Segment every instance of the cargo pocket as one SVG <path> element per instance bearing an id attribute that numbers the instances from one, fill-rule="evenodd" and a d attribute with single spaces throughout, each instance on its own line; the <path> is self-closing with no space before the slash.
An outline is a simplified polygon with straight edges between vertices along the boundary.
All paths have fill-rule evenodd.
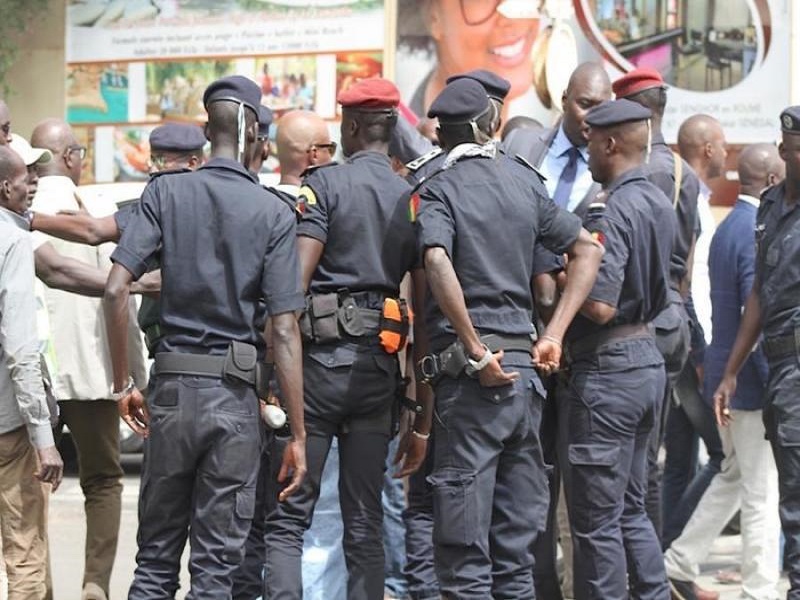
<path id="1" fill-rule="evenodd" d="M 505 385 L 494 387 L 480 387 L 480 395 L 482 399 L 495 404 L 499 404 L 513 399 L 518 390 L 515 383 Z"/>
<path id="2" fill-rule="evenodd" d="M 590 532 L 609 519 L 623 501 L 628 474 L 620 472 L 619 465 L 620 449 L 618 445 L 610 443 L 591 443 L 587 444 L 570 444 L 568 451 L 568 457 L 571 470 L 571 500 L 570 513 L 575 530 L 583 533 Z"/>
<path id="3" fill-rule="evenodd" d="M 428 482 L 433 486 L 434 518 L 433 539 L 435 543 L 443 545 L 468 546 L 475 542 L 478 528 L 477 521 L 476 472 L 456 469 L 443 469 L 428 477 Z"/>
<path id="4" fill-rule="evenodd" d="M 225 548 L 224 552 L 226 560 L 231 564 L 240 564 L 244 557 L 245 543 L 255 512 L 255 485 L 240 487 L 234 494 L 230 525 L 227 531 L 221 532 L 225 537 Z"/>

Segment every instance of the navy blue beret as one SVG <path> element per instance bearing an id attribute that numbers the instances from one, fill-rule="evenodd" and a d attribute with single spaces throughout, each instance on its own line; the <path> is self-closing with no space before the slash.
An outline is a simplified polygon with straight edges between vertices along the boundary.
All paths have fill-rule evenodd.
<path id="1" fill-rule="evenodd" d="M 625 123 L 648 120 L 652 117 L 652 112 L 647 108 L 635 102 L 625 99 L 607 101 L 591 109 L 587 114 L 584 122 L 589 126 L 598 128 L 609 127 Z"/>
<path id="2" fill-rule="evenodd" d="M 270 126 L 273 123 L 273 112 L 267 107 L 259 104 L 258 111 L 258 137 L 263 138 L 268 138 Z"/>
<path id="3" fill-rule="evenodd" d="M 438 118 L 441 123 L 457 124 L 470 122 L 484 114 L 489 109 L 489 99 L 483 86 L 473 79 L 465 78 L 454 81 L 446 86 L 433 102 L 428 110 L 428 118 Z"/>
<path id="4" fill-rule="evenodd" d="M 800 134 L 800 106 L 791 106 L 783 110 L 780 117 L 781 123 L 781 128 L 783 132 L 794 134 Z"/>
<path id="5" fill-rule="evenodd" d="M 473 79 L 483 86 L 488 96 L 497 100 L 503 102 L 510 90 L 511 85 L 509 81 L 488 70 L 481 69 L 477 69 L 468 72 L 454 75 L 447 78 L 446 83 L 449 84 L 460 79 Z"/>
<path id="6" fill-rule="evenodd" d="M 151 133 L 149 137 L 149 142 L 151 150 L 158 151 L 163 151 L 186 152 L 201 149 L 205 146 L 207 140 L 202 129 L 196 125 L 170 122 L 155 128 Z"/>
<path id="7" fill-rule="evenodd" d="M 254 81 L 243 76 L 237 75 L 233 75 L 216 80 L 209 85 L 204 93 L 203 100 L 204 107 L 207 109 L 210 104 L 220 101 L 230 101 L 243 104 L 250 109 L 257 115 L 261 100 L 261 89 Z"/>

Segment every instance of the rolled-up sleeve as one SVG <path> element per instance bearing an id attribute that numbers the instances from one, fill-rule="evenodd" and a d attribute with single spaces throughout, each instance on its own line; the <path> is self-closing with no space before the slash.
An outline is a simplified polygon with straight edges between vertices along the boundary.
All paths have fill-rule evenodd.
<path id="1" fill-rule="evenodd" d="M 579 217 L 560 208 L 549 198 L 543 197 L 540 193 L 536 193 L 538 204 L 538 224 L 539 222 L 537 241 L 550 251 L 558 255 L 563 254 L 577 240 L 581 230 L 582 224 Z"/>
<path id="2" fill-rule="evenodd" d="M 331 199 L 327 193 L 321 177 L 313 173 L 301 187 L 298 197 L 298 205 L 302 207 L 302 218 L 297 227 L 297 235 L 310 237 L 319 241 L 324 244 L 327 242 L 329 213 L 333 207 L 330 205 Z"/>
<path id="3" fill-rule="evenodd" d="M 137 279 L 145 273 L 160 244 L 162 237 L 160 206 L 159 179 L 155 179 L 145 188 L 138 210 L 132 214 L 117 247 L 111 255 L 111 260 L 121 265 Z"/>
<path id="4" fill-rule="evenodd" d="M 625 272 L 630 252 L 630 236 L 624 224 L 612 216 L 606 215 L 602 229 L 605 250 L 599 271 L 593 288 L 589 296 L 590 300 L 602 302 L 617 308 L 625 277 Z"/>
<path id="5" fill-rule="evenodd" d="M 18 405 L 21 417 L 27 428 L 32 444 L 38 448 L 55 445 L 50 424 L 50 416 L 43 385 L 38 349 L 34 287 L 35 278 L 33 250 L 30 237 L 26 234 L 20 236 L 10 244 L 0 266 L 0 345 L 10 376 L 14 396 Z"/>
<path id="6" fill-rule="evenodd" d="M 264 264 L 261 285 L 267 311 L 269 315 L 275 315 L 304 308 L 301 273 L 296 240 L 296 220 L 291 210 L 281 202 L 275 222 L 272 228 L 270 239 L 264 259 Z"/>

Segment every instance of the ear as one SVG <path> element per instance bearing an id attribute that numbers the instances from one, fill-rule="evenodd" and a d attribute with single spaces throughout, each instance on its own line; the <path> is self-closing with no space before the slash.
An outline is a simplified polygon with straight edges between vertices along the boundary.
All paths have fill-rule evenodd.
<path id="1" fill-rule="evenodd" d="M 246 135 L 246 139 L 250 144 L 254 143 L 257 139 L 258 126 L 257 122 L 253 122 L 248 128 L 247 126 Z"/>
<path id="2" fill-rule="evenodd" d="M 207 140 L 210 141 L 210 130 L 208 122 L 206 122 L 203 127 L 204 135 Z"/>
<path id="3" fill-rule="evenodd" d="M 262 144 L 262 148 L 261 155 L 263 160 L 266 161 L 268 158 L 270 154 L 270 142 L 266 139 Z"/>
<path id="4" fill-rule="evenodd" d="M 189 160 L 187 165 L 189 169 L 194 170 L 201 164 L 202 160 L 201 158 L 196 155 L 192 155 Z"/>
<path id="5" fill-rule="evenodd" d="M 428 2 L 428 24 L 430 35 L 436 42 L 439 42 L 443 36 L 444 30 L 444 26 L 441 15 L 441 10 L 436 1 Z"/>
<path id="6" fill-rule="evenodd" d="M 710 142 L 706 142 L 704 145 L 704 154 L 707 159 L 710 159 L 713 155 L 714 153 L 713 146 Z"/>
<path id="7" fill-rule="evenodd" d="M 565 89 L 562 94 L 561 102 L 562 104 L 562 113 L 566 112 L 567 100 L 567 93 L 566 89 Z"/>
<path id="8" fill-rule="evenodd" d="M 612 134 L 606 138 L 605 146 L 604 144 L 604 150 L 607 155 L 611 155 L 616 153 L 616 148 L 618 144 L 616 139 Z"/>
<path id="9" fill-rule="evenodd" d="M 779 155 L 781 159 L 785 162 L 786 162 L 787 158 L 787 153 L 783 142 L 781 141 L 778 146 Z"/>
<path id="10" fill-rule="evenodd" d="M 64 162 L 67 168 L 67 170 L 71 170 L 74 164 L 73 155 L 75 153 L 69 152 L 67 152 L 62 155 L 63 157 Z"/>

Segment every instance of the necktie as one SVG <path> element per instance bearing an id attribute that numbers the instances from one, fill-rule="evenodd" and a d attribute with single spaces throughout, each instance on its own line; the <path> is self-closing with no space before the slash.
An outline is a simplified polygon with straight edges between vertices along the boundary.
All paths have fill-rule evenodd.
<path id="1" fill-rule="evenodd" d="M 553 196 L 553 200 L 557 206 L 566 209 L 569 201 L 576 177 L 579 157 L 580 153 L 577 147 L 571 146 L 568 152 L 568 161 L 560 176 Z"/>

